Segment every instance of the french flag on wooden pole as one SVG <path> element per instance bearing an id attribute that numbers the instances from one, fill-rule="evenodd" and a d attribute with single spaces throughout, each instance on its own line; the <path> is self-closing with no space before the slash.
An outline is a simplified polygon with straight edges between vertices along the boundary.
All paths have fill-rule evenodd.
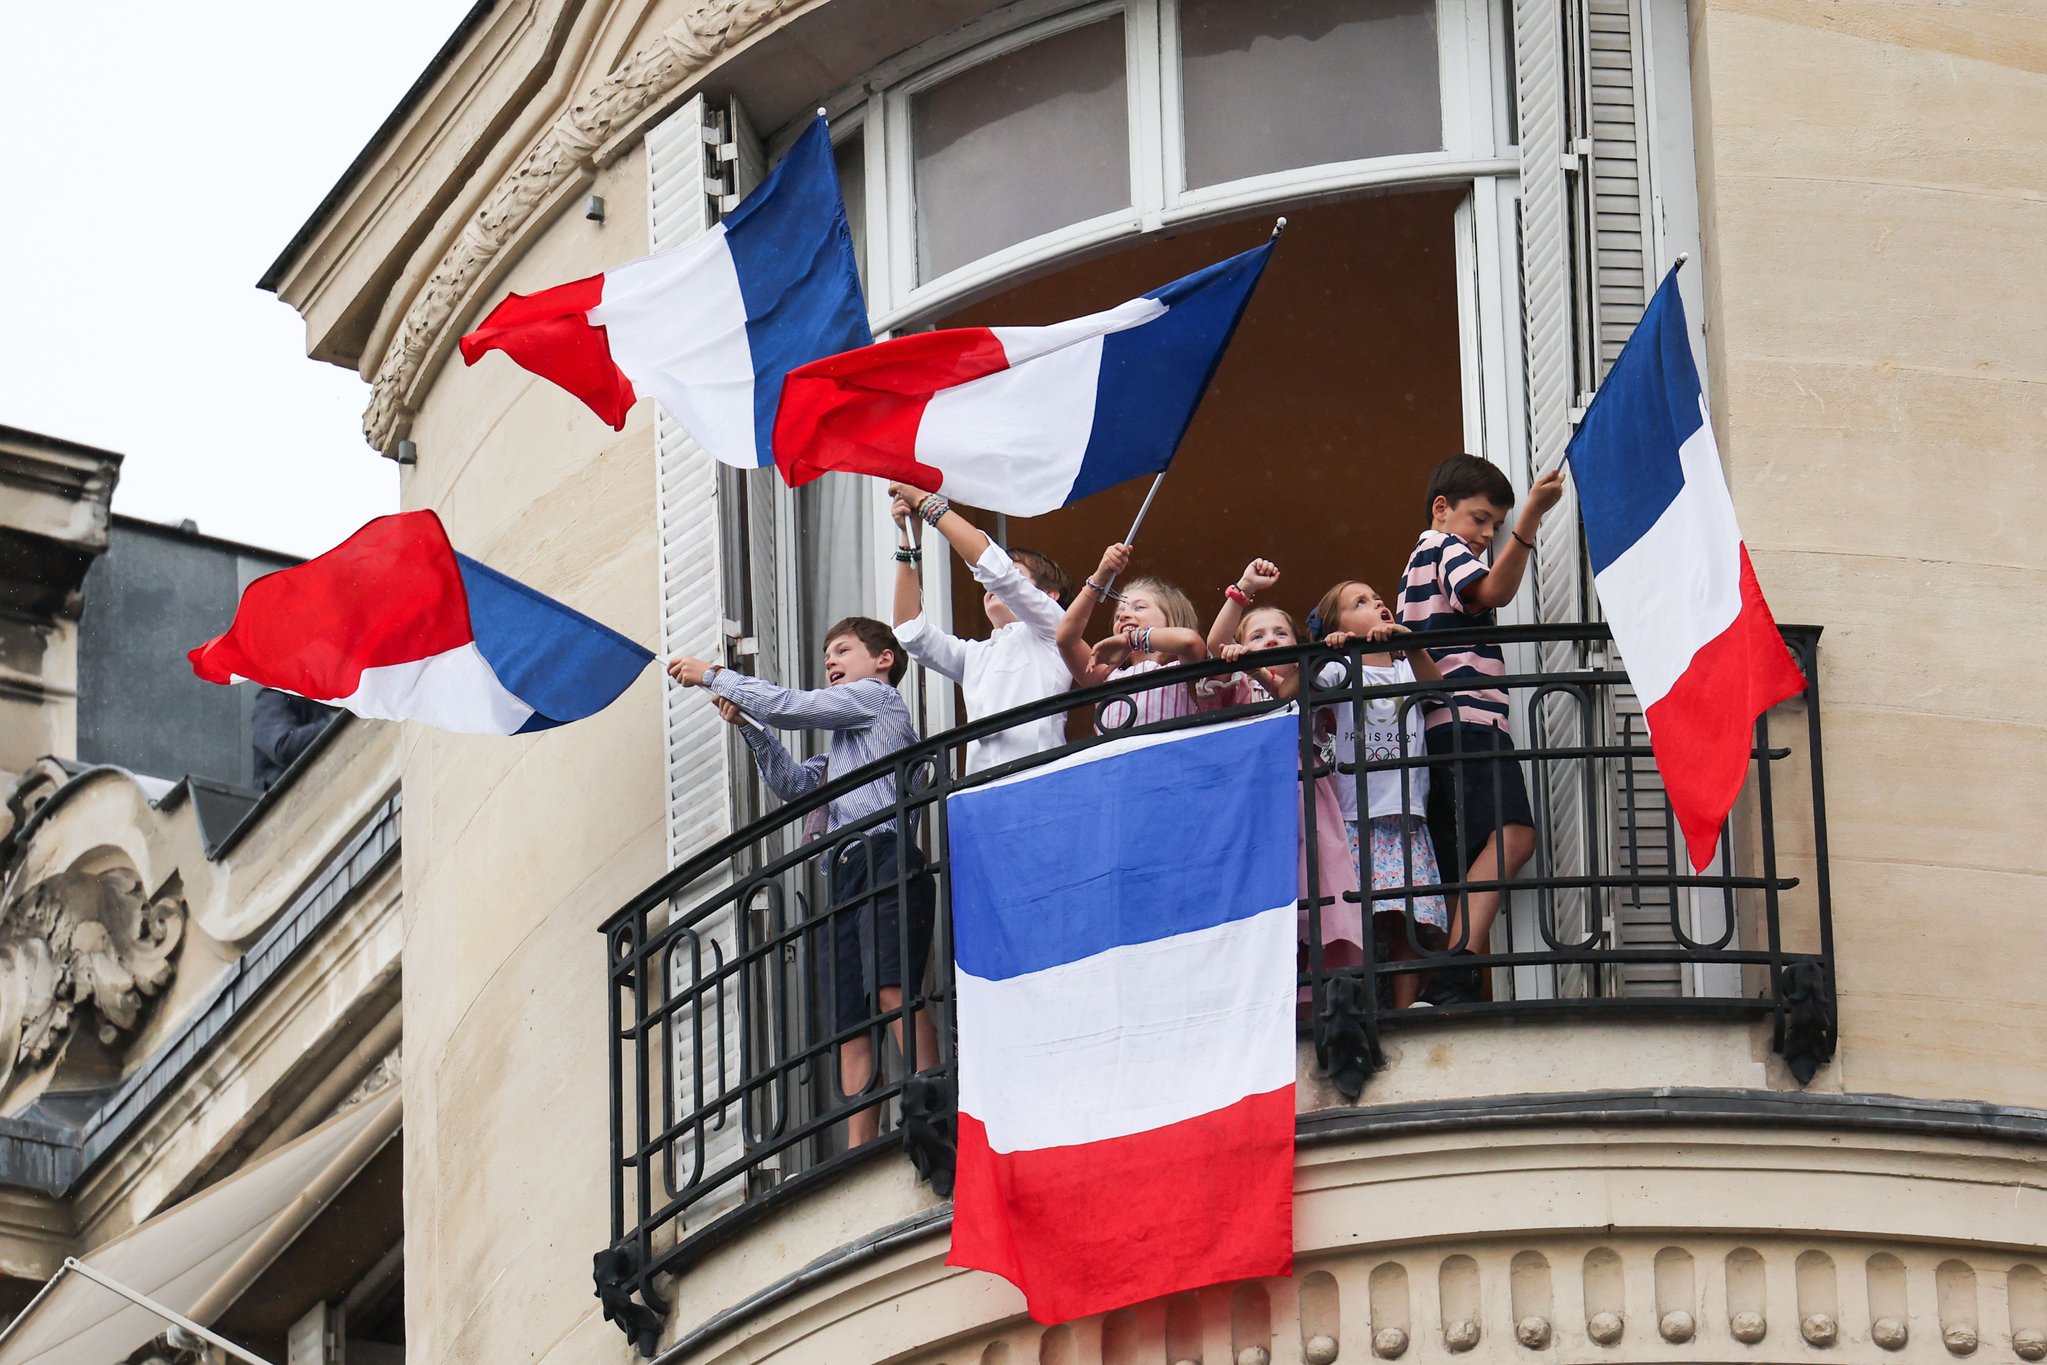
<path id="1" fill-rule="evenodd" d="M 229 630 L 188 653 L 195 674 L 212 683 L 252 681 L 341 707 L 363 717 L 420 721 L 449 731 L 506 735 L 535 732 L 593 715 L 616 699 L 653 658 L 650 651 L 545 595 L 454 551 L 437 516 L 429 510 L 376 518 L 334 549 L 303 564 L 258 578 L 245 590 Z"/>
<path id="2" fill-rule="evenodd" d="M 1805 683 L 1762 595 L 1735 517 L 1691 351 L 1674 269 L 1666 276 L 1567 447 L 1597 593 L 1643 709 L 1655 759 L 1696 871 L 1712 862 L 1722 827 L 1747 775 L 1757 715 L 1804 690 Z"/>
<path id="3" fill-rule="evenodd" d="M 1219 363 L 1272 250 L 1271 241 L 1103 312 L 1049 326 L 952 329 L 904 336 L 800 366 L 788 374 L 773 435 L 774 456 L 788 484 L 797 487 L 833 470 L 874 475 L 938 491 L 970 505 L 1015 516 L 1040 515 L 1135 477 L 1162 472 L 1170 462 Z"/>
<path id="4" fill-rule="evenodd" d="M 869 344 L 871 335 L 825 119 L 819 116 L 762 182 L 723 220 L 681 247 L 531 295 L 511 294 L 459 343 L 466 364 L 495 349 L 580 398 L 615 429 L 621 429 L 637 396 L 649 395 L 715 458 L 739 467 L 772 465 L 771 434 L 786 372 L 805 362 Z"/>
<path id="5" fill-rule="evenodd" d="M 950 1264 L 993 1271 L 1023 1290 L 1032 1317 L 1050 1324 L 1229 1279 L 1289 1274 L 1292 1259 L 1298 790 L 1297 716 L 1282 714 L 1202 729 L 1111 741 L 1023 775 L 956 794 L 946 802 L 957 976 L 959 1137 Z"/>

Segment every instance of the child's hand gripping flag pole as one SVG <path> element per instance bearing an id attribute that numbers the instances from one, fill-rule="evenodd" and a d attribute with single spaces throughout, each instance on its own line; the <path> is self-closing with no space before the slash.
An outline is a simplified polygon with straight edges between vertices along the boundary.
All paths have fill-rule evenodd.
<path id="1" fill-rule="evenodd" d="M 1676 279 L 1682 256 L 1662 282 L 1567 448 L 1598 596 L 1645 713 L 1653 753 L 1696 871 L 1712 862 L 1721 829 L 1746 777 L 1757 716 L 1805 687 L 1761 592 L 1739 530 L 1691 353 Z"/>
<path id="2" fill-rule="evenodd" d="M 970 505 L 1013 516 L 1037 516 L 1131 479 L 1167 469 L 1205 393 L 1285 222 L 1282 218 L 1268 242 L 1104 312 L 1044 327 L 965 328 L 907 335 L 803 365 L 789 372 L 774 429 L 775 460 L 792 487 L 831 471 L 863 473 L 936 491 Z"/>
<path id="3" fill-rule="evenodd" d="M 798 365 L 868 344 L 872 338 L 823 111 L 781 161 L 736 209 L 702 235 L 679 247 L 533 295 L 509 294 L 459 346 L 466 364 L 495 349 L 583 400 L 600 418 L 621 430 L 637 396 L 650 396 L 719 461 L 744 468 L 772 465 L 770 438 L 786 372 Z"/>
<path id="4" fill-rule="evenodd" d="M 375 518 L 334 549 L 304 564 L 263 576 L 246 588 L 229 630 L 188 653 L 196 675 L 221 685 L 246 680 L 329 703 L 364 717 L 421 721 L 449 731 L 508 735 L 542 730 L 595 714 L 618 697 L 653 657 L 651 652 L 591 619 L 453 550 L 438 517 L 429 510 Z"/>

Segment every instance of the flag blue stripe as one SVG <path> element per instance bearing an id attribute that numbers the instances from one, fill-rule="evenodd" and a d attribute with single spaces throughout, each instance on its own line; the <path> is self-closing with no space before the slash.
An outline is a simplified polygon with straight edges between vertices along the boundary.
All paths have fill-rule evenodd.
<path id="1" fill-rule="evenodd" d="M 1569 443 L 1567 454 L 1584 522 L 1589 557 L 1595 576 L 1621 556 L 1650 529 L 1675 499 L 1685 483 L 1678 449 L 1704 423 L 1700 384 L 1689 343 L 1674 270 L 1666 276 Z"/>
<path id="2" fill-rule="evenodd" d="M 651 652 L 609 628 L 459 552 L 456 556 L 469 604 L 470 621 L 477 647 L 502 685 L 537 713 L 518 733 L 527 733 L 584 718 L 610 705 L 654 658 Z"/>
<path id="3" fill-rule="evenodd" d="M 1271 251 L 1269 242 L 1192 274 L 1147 295 L 1168 305 L 1168 312 L 1148 323 L 1105 336 L 1092 429 L 1067 505 L 1126 480 L 1163 471 L 1171 461 L 1220 362 Z"/>
<path id="4" fill-rule="evenodd" d="M 872 338 L 825 119 L 818 117 L 759 186 L 724 220 L 726 246 L 732 256 L 747 317 L 746 331 L 755 375 L 754 400 L 757 464 L 772 466 L 772 430 L 786 374 L 793 368 L 824 357 L 871 344 Z"/>
<path id="5" fill-rule="evenodd" d="M 1300 819 L 1296 717 L 1280 714 L 1246 723 L 1180 732 L 1141 748 L 952 796 L 947 805 L 955 950 L 960 969 L 984 980 L 1008 979 L 1135 943 L 1147 943 L 1249 917 L 1296 900 Z"/>

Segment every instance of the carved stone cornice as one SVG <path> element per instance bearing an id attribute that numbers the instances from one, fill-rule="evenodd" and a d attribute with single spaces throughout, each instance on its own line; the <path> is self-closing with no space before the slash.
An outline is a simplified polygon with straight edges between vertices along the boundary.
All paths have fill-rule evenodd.
<path id="1" fill-rule="evenodd" d="M 173 954 L 181 938 L 187 911 L 182 897 L 169 894 L 146 898 L 139 876 L 128 868 L 117 868 L 97 873 L 65 872 L 31 885 L 0 914 L 0 1091 L 10 1083 L 17 1067 L 44 1063 L 68 1037 L 77 1013 L 88 1006 L 99 1016 L 99 1038 L 108 1044 L 135 1025 L 145 1003 L 171 978 Z"/>
<path id="2" fill-rule="evenodd" d="M 651 44 L 633 53 L 568 107 L 489 193 L 421 287 L 392 338 L 372 380 L 372 398 L 364 416 L 364 434 L 370 445 L 391 456 L 408 433 L 423 371 L 453 321 L 500 252 L 564 183 L 594 166 L 594 155 L 619 129 L 669 95 L 725 53 L 806 0 L 699 0 Z"/>

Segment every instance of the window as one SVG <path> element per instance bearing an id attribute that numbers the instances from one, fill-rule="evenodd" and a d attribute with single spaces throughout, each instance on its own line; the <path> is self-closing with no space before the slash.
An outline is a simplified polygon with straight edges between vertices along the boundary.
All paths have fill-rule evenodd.
<path id="1" fill-rule="evenodd" d="M 1042 233 L 1130 205 L 1129 118 L 1123 18 L 1118 16 L 1058 34 L 978 65 L 914 95 L 910 102 L 919 279 L 927 280 Z M 1006 168 L 1000 178 L 987 175 L 990 165 Z"/>
<path id="2" fill-rule="evenodd" d="M 1185 184 L 1197 188 L 1280 170 L 1440 149 L 1444 146 L 1439 89 L 1437 33 L 1433 0 L 1184 0 L 1179 9 Z"/>
<path id="3" fill-rule="evenodd" d="M 835 163 L 853 246 L 856 263 L 864 289 L 868 276 L 866 195 L 867 191 L 866 164 L 862 131 L 856 128 L 850 135 L 837 143 L 834 149 Z"/>

